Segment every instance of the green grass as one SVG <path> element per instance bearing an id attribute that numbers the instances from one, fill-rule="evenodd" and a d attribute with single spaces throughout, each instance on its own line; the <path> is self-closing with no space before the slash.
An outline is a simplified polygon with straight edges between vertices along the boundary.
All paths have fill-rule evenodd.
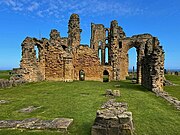
<path id="1" fill-rule="evenodd" d="M 0 70 L 0 79 L 9 79 L 10 77 L 10 73 L 9 75 L 10 71 L 11 70 Z"/>
<path id="2" fill-rule="evenodd" d="M 167 86 L 163 89 L 166 91 L 171 95 L 179 99 L 180 101 L 180 76 L 174 75 L 165 75 L 166 79 L 171 81 L 173 83 L 177 85 L 175 86 Z"/>
<path id="3" fill-rule="evenodd" d="M 99 109 L 102 104 L 109 99 L 103 95 L 106 89 L 115 89 L 119 89 L 121 93 L 121 97 L 117 98 L 117 100 L 123 102 L 127 102 L 129 106 L 129 111 L 132 111 L 133 115 L 133 119 L 137 135 L 176 135 L 180 134 L 180 111 L 178 111 L 171 105 L 163 99 L 159 97 L 156 97 L 154 93 L 148 91 L 139 85 L 135 85 L 130 83 L 130 81 L 112 82 L 102 83 L 104 82 L 86 81 L 76 81 L 71 83 L 57 82 L 45 82 L 33 83 L 25 84 L 20 86 L 4 89 L 0 89 L 0 100 L 4 99 L 11 101 L 9 104 L 0 105 L 0 119 L 21 119 L 30 118 L 34 117 L 44 119 L 53 119 L 58 117 L 62 117 L 73 118 L 74 122 L 69 129 L 69 135 L 90 135 L 90 130 L 95 118 L 97 109 Z M 18 134 L 27 135 L 60 135 L 61 133 L 54 131 L 40 131 L 20 130 L 16 130 L 4 129 L 0 131 L 0 135 L 20 135 Z M 18 113 L 17 110 L 31 105 L 38 106 L 43 106 L 42 108 L 32 113 L 28 114 Z M 115 88 L 114 84 L 115 85 L 120 85 L 122 86 L 119 88 Z"/>

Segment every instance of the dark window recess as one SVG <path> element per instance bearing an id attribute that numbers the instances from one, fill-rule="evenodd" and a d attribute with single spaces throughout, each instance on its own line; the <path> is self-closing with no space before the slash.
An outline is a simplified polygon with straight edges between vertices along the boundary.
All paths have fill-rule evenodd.
<path id="1" fill-rule="evenodd" d="M 122 42 L 120 40 L 119 44 L 119 48 L 122 48 Z"/>

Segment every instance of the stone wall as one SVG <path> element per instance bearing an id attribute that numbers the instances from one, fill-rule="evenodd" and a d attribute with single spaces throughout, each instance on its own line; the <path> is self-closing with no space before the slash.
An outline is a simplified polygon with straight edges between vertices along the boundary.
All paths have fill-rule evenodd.
<path id="1" fill-rule="evenodd" d="M 77 80 L 79 80 L 79 73 L 82 69 L 85 73 L 85 80 L 91 80 L 102 81 L 102 77 L 103 73 L 101 72 L 103 72 L 102 68 L 100 64 L 99 58 L 97 56 L 95 51 L 86 46 L 79 46 L 79 48 L 77 50 L 75 55 L 74 56 L 74 73 L 75 71 L 74 75 L 74 79 Z"/>

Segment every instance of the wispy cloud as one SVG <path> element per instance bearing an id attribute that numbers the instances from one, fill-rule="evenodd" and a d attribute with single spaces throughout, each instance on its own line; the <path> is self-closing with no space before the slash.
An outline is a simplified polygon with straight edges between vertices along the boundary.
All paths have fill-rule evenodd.
<path id="1" fill-rule="evenodd" d="M 47 18 L 52 17 L 59 20 L 69 16 L 72 13 L 77 13 L 81 15 L 79 16 L 102 16 L 107 15 L 107 16 L 111 15 L 118 16 L 132 16 L 146 14 L 146 15 L 150 15 L 165 14 L 163 15 L 172 14 L 179 14 L 180 10 L 177 5 L 179 4 L 178 1 L 167 0 L 165 1 L 161 0 L 157 0 L 152 2 L 146 1 L 148 2 L 144 2 L 144 0 L 135 0 L 137 1 L 131 0 L 80 0 L 40 0 L 1 0 L 0 3 L 0 7 L 7 8 L 5 9 L 11 10 L 25 14 L 29 14 L 34 16 Z M 169 7 L 168 9 L 168 5 L 170 5 Z"/>
<path id="2" fill-rule="evenodd" d="M 32 12 L 33 11 L 37 9 L 38 9 L 39 5 L 37 2 L 32 2 L 31 5 L 26 9 Z"/>
<path id="3" fill-rule="evenodd" d="M 131 0 L 80 0 L 82 1 L 76 0 L 1 0 L 0 3 L 0 8 L 2 7 L 7 9 L 10 10 L 25 14 L 29 14 L 35 16 L 43 18 L 47 18 L 52 17 L 56 20 L 68 19 L 66 18 L 72 13 L 76 13 L 80 14 L 81 18 L 83 16 L 107 16 L 111 15 L 116 16 L 132 16 L 145 14 L 150 15 L 165 14 L 175 14 L 180 11 L 178 8 L 172 6 L 177 6 L 176 2 L 172 2 L 170 3 L 170 0 L 166 0 L 166 5 L 165 9 L 162 0 L 156 0 L 156 2 L 149 2 L 149 1 L 144 4 L 144 0 L 135 0 L 137 1 Z M 168 4 L 168 2 L 171 4 L 171 9 L 167 8 Z"/>
<path id="4" fill-rule="evenodd" d="M 136 6 L 129 0 L 123 1 L 125 0 L 119 0 L 118 2 L 115 0 L 105 0 L 107 1 L 101 0 L 80 0 L 82 1 L 76 0 L 44 0 L 40 2 L 41 1 L 35 0 L 1 0 L 0 5 L 2 5 L 11 10 L 29 14 L 32 14 L 39 17 L 53 17 L 57 19 L 62 19 L 66 16 L 68 16 L 72 13 L 77 13 L 81 15 L 82 16 L 87 16 L 100 15 L 98 16 L 105 15 L 112 15 L 110 14 L 121 16 L 125 15 L 128 16 L 136 15 L 141 14 L 143 13 L 143 9 L 139 8 L 141 7 Z"/>

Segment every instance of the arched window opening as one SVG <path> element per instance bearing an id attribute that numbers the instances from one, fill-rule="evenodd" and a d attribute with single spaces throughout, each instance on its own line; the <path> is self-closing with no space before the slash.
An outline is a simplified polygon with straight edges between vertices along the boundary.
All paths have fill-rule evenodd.
<path id="1" fill-rule="evenodd" d="M 34 48 L 36 56 L 36 60 L 39 60 L 39 49 L 36 45 Z"/>
<path id="2" fill-rule="evenodd" d="M 105 43 L 106 41 L 106 45 L 108 45 L 108 39 L 106 39 Z"/>
<path id="3" fill-rule="evenodd" d="M 106 31 L 106 37 L 108 37 L 108 35 L 109 31 L 107 29 Z"/>
<path id="4" fill-rule="evenodd" d="M 100 48 L 98 51 L 98 56 L 100 60 L 100 65 L 102 61 L 102 52 Z"/>
<path id="5" fill-rule="evenodd" d="M 103 82 L 109 82 L 109 72 L 106 70 L 104 70 L 103 75 Z"/>
<path id="6" fill-rule="evenodd" d="M 138 79 L 137 78 L 137 52 L 135 47 L 131 48 L 128 52 L 128 59 L 129 63 L 128 68 L 128 75 L 127 79 L 134 80 Z"/>
<path id="7" fill-rule="evenodd" d="M 98 45 L 101 46 L 102 45 L 102 41 L 99 41 Z"/>
<path id="8" fill-rule="evenodd" d="M 84 81 L 85 79 L 85 72 L 82 70 L 80 70 L 79 73 L 79 79 L 80 81 Z"/>
<path id="9" fill-rule="evenodd" d="M 122 41 L 120 41 L 119 43 L 119 47 L 121 50 L 122 46 Z"/>
<path id="10" fill-rule="evenodd" d="M 107 46 L 105 49 L 105 65 L 108 65 L 109 59 L 109 48 Z"/>

